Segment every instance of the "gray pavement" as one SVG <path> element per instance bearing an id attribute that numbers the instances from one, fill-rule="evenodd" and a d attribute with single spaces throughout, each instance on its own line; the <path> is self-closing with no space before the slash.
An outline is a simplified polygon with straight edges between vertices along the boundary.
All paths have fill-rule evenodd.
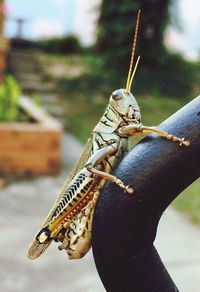
<path id="1" fill-rule="evenodd" d="M 34 234 L 49 210 L 70 168 L 78 157 L 82 147 L 71 135 L 65 135 L 63 141 L 63 170 L 59 177 L 45 177 L 12 184 L 0 191 L 1 204 L 0 205 L 0 221 L 1 225 L 0 234 L 0 292 L 54 292 L 62 292 L 66 291 L 71 292 L 81 291 L 86 292 L 100 292 L 104 290 L 95 267 L 91 252 L 81 260 L 73 261 L 68 260 L 64 252 L 58 251 L 54 243 L 41 258 L 35 261 L 31 261 L 26 258 L 27 247 Z M 160 223 L 156 243 L 157 248 L 169 271 L 176 284 L 182 292 L 200 292 L 200 229 L 192 225 L 183 215 L 170 208 L 163 217 Z"/>
<path id="2" fill-rule="evenodd" d="M 157 236 L 155 244 L 159 253 L 169 272 L 174 281 L 181 292 L 200 292 L 200 228 L 194 225 L 181 213 L 172 208 L 168 208 L 161 219 L 158 229 Z"/>

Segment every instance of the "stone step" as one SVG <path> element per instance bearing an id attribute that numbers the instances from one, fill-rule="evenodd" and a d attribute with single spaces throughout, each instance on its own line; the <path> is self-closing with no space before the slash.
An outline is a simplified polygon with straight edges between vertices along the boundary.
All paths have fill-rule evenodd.
<path id="1" fill-rule="evenodd" d="M 17 79 L 23 82 L 23 81 L 26 82 L 39 82 L 44 81 L 45 78 L 44 77 L 42 74 L 38 74 L 31 72 L 27 73 L 27 74 L 23 72 L 21 72 L 17 74 Z"/>
<path id="2" fill-rule="evenodd" d="M 26 72 L 24 73 L 31 72 L 39 72 L 37 71 L 41 72 L 43 71 L 41 67 L 35 62 L 28 62 L 21 60 L 14 60 L 10 59 L 9 62 L 9 67 L 10 67 L 12 71 L 19 72 Z"/>
<path id="3" fill-rule="evenodd" d="M 11 60 L 11 62 L 16 63 L 14 62 L 19 62 L 20 64 L 20 62 L 24 63 L 24 62 L 28 64 L 34 64 L 36 63 L 36 59 L 35 56 L 31 56 L 31 55 L 27 58 L 16 56 L 9 56 L 9 60 Z"/>
<path id="4" fill-rule="evenodd" d="M 41 92 L 40 97 L 43 102 L 43 103 L 51 105 L 55 105 L 59 103 L 59 99 L 58 95 L 52 93 L 51 95 L 51 93 L 47 93 L 47 94 L 42 93 Z"/>
<path id="5" fill-rule="evenodd" d="M 32 96 L 37 95 L 39 96 L 45 109 L 52 115 L 61 119 L 64 115 L 64 109 L 60 106 L 59 97 L 56 93 L 56 86 L 54 82 L 50 81 L 46 74 L 44 73 L 43 66 L 38 60 L 34 50 L 31 51 L 27 50 L 21 50 L 12 50 L 9 55 L 9 64 L 10 70 L 17 78 L 24 93 Z"/>
<path id="6" fill-rule="evenodd" d="M 29 59 L 36 56 L 37 54 L 38 53 L 34 50 L 30 50 L 16 49 L 13 50 L 12 48 L 9 52 L 9 57 L 11 58 L 15 57 L 13 58 L 17 57 L 18 58 Z"/>
<path id="7" fill-rule="evenodd" d="M 43 104 L 44 107 L 47 111 L 49 113 L 53 116 L 57 118 L 61 121 L 62 121 L 62 117 L 64 116 L 64 110 L 59 104 L 57 105 L 44 104 L 46 103 Z"/>
<path id="8" fill-rule="evenodd" d="M 37 76 L 39 72 L 43 73 L 43 69 L 38 60 L 35 53 L 34 54 L 32 50 L 31 52 L 24 50 L 11 50 L 11 51 L 8 56 L 8 65 L 11 71 L 11 72 L 17 76 L 20 74 L 22 74 L 35 73 Z"/>
<path id="9" fill-rule="evenodd" d="M 53 83 L 47 82 L 49 83 L 45 82 L 44 83 L 40 81 L 39 82 L 35 81 L 34 83 L 34 80 L 29 82 L 20 80 L 19 81 L 22 88 L 23 89 L 26 91 L 44 92 L 48 92 L 55 91 L 55 86 Z"/>

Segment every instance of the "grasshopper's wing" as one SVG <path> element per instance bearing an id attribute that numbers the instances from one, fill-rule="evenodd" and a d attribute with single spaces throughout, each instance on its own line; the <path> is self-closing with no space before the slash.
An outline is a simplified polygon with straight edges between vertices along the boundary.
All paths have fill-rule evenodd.
<path id="1" fill-rule="evenodd" d="M 41 228 L 45 227 L 49 222 L 57 206 L 64 194 L 66 189 L 67 188 L 69 184 L 78 172 L 84 167 L 92 152 L 92 140 L 90 137 L 82 151 L 79 159 L 72 169 L 63 186 L 59 194 L 50 211 L 48 215 L 44 221 L 41 226 Z M 40 256 L 46 249 L 50 244 L 52 241 L 52 239 L 47 242 L 43 243 L 39 243 L 38 239 L 34 239 L 31 243 L 29 247 L 27 256 L 31 259 L 34 259 Z"/>
<path id="2" fill-rule="evenodd" d="M 72 169 L 63 186 L 61 190 L 49 213 L 42 225 L 43 228 L 49 221 L 51 217 L 54 212 L 57 205 L 59 203 L 65 192 L 65 191 L 69 184 L 78 172 L 82 169 L 83 169 L 87 161 L 91 155 L 92 149 L 92 140 L 93 139 L 89 138 L 82 151 L 78 160 Z"/>

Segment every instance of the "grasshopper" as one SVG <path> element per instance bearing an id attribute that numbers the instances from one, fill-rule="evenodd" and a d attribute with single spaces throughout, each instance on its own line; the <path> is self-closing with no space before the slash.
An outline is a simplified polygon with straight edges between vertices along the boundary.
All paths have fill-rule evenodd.
<path id="1" fill-rule="evenodd" d="M 118 185 L 125 193 L 132 194 L 134 191 L 132 187 L 124 184 L 120 179 L 112 175 L 111 172 L 128 151 L 128 138 L 132 136 L 144 136 L 150 133 L 155 133 L 165 138 L 185 146 L 189 146 L 190 142 L 153 127 L 144 126 L 141 122 L 141 116 L 140 109 L 135 98 L 131 93 L 131 86 L 139 60 L 139 56 L 133 70 L 133 63 L 139 24 L 140 12 L 139 10 L 137 17 L 135 32 L 126 88 L 116 90 L 112 93 L 107 107 L 102 117 L 92 132 L 91 136 L 85 146 L 78 161 L 72 170 L 63 187 L 50 212 L 42 225 L 40 230 L 31 244 L 28 251 L 28 258 L 33 259 L 38 257 L 43 253 L 53 240 L 61 243 L 58 248 L 66 250 L 67 254 L 70 259 L 77 259 L 82 257 L 89 251 L 91 244 L 92 221 L 94 210 L 98 197 L 106 181 L 110 181 Z"/>

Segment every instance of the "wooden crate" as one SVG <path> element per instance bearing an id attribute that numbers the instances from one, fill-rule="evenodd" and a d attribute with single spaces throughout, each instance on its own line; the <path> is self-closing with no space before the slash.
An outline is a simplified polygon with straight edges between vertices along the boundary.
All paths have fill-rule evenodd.
<path id="1" fill-rule="evenodd" d="M 62 126 L 58 121 L 51 117 L 41 109 L 39 108 L 29 99 L 23 96 L 20 100 L 20 105 L 23 109 L 36 122 L 30 123 L 0 124 L 0 173 L 3 174 L 27 175 L 52 174 L 57 174 L 60 168 L 61 156 L 61 148 Z"/>

